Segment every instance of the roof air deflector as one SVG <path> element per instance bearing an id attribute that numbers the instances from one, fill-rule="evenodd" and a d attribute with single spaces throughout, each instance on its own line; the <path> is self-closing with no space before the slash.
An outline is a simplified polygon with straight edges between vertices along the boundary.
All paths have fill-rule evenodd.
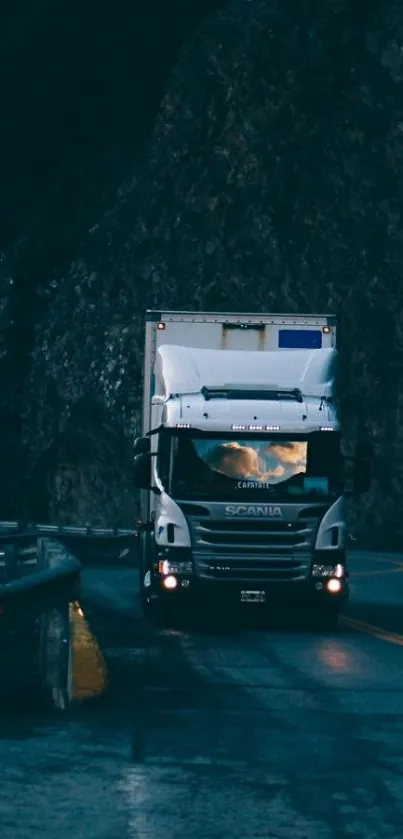
<path id="1" fill-rule="evenodd" d="M 226 384 L 220 387 L 214 386 L 213 387 L 205 386 L 201 387 L 201 393 L 206 401 L 213 399 L 269 401 L 295 401 L 301 404 L 304 400 L 301 392 L 298 388 L 282 387 L 275 385 L 252 385 Z"/>

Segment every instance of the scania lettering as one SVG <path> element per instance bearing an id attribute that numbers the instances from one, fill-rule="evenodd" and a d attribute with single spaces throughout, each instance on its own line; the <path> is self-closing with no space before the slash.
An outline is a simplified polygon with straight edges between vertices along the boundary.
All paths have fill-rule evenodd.
<path id="1" fill-rule="evenodd" d="M 283 515 L 281 508 L 277 506 L 259 505 L 227 505 L 225 508 L 225 515 L 232 516 L 252 516 L 259 517 L 257 516 L 282 517 Z"/>
<path id="2" fill-rule="evenodd" d="M 281 603 L 290 608 L 298 607 L 321 625 L 334 626 L 348 594 L 344 497 L 368 491 L 370 480 L 370 450 L 360 438 L 352 457 L 346 457 L 338 408 L 338 359 L 336 318 L 331 315 L 283 315 L 150 311 L 146 313 L 141 437 L 134 443 L 134 481 L 140 492 L 140 569 L 141 599 L 144 610 L 159 622 L 168 623 L 186 604 L 197 605 L 208 615 L 213 603 L 237 602 L 242 609 L 271 609 Z"/>

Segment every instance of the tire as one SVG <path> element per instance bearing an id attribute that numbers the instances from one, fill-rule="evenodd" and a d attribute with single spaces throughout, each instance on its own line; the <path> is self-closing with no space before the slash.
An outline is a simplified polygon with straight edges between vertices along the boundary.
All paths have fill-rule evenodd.
<path id="1" fill-rule="evenodd" d="M 139 564 L 140 568 L 140 578 L 139 582 L 141 611 L 144 617 L 160 628 L 172 628 L 177 626 L 180 622 L 182 610 L 178 603 L 169 603 L 154 587 L 152 583 L 151 572 L 152 561 L 150 553 L 153 549 L 147 534 L 141 543 Z"/>
<path id="2" fill-rule="evenodd" d="M 151 596 L 152 592 L 151 577 L 151 573 L 150 569 L 146 567 L 145 558 L 145 546 L 143 542 L 140 552 L 140 578 L 139 582 L 141 611 L 144 616 L 149 618 L 151 615 Z M 147 585 L 147 579 L 149 579 L 149 585 Z"/>
<path id="3" fill-rule="evenodd" d="M 143 566 L 140 573 L 140 598 L 141 610 L 144 617 L 157 625 L 162 627 L 169 623 L 169 611 L 166 607 L 166 605 L 159 596 L 158 594 L 153 594 L 152 585 L 147 585 L 146 583 L 147 575 L 151 573 L 149 571 L 145 571 Z"/>
<path id="4" fill-rule="evenodd" d="M 142 532 L 139 542 L 139 579 L 140 599 L 141 611 L 144 617 L 151 618 L 151 596 L 152 592 L 151 577 L 151 565 L 149 553 L 150 549 L 150 542 L 149 535 Z M 149 579 L 149 585 L 146 584 L 148 577 Z"/>
<path id="5" fill-rule="evenodd" d="M 151 600 L 149 611 L 150 617 L 153 623 L 160 628 L 169 629 L 181 629 L 186 621 L 186 609 L 185 605 L 177 600 L 171 602 L 155 593 Z"/>
<path id="6" fill-rule="evenodd" d="M 163 628 L 169 628 L 173 623 L 171 610 L 166 603 L 162 601 L 160 597 L 157 596 L 151 601 L 150 610 L 151 617 L 156 626 Z"/>
<path id="7" fill-rule="evenodd" d="M 141 571 L 140 582 L 140 599 L 141 609 L 143 616 L 148 618 L 151 617 L 151 587 L 147 588 L 144 583 L 144 575 Z"/>

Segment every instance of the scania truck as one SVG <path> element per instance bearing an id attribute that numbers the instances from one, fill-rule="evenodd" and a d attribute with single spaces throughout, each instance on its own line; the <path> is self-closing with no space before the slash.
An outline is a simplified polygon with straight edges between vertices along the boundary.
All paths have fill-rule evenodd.
<path id="1" fill-rule="evenodd" d="M 165 625 L 187 604 L 200 607 L 207 615 L 215 604 L 236 603 L 272 610 L 273 606 L 298 607 L 321 626 L 335 626 L 348 592 L 344 496 L 367 491 L 370 481 L 370 460 L 358 442 L 349 479 L 346 475 L 338 402 L 338 361 L 336 317 L 329 315 L 245 314 L 147 311 L 145 321 L 142 432 L 134 444 L 134 482 L 140 491 L 140 587 L 143 610 Z"/>

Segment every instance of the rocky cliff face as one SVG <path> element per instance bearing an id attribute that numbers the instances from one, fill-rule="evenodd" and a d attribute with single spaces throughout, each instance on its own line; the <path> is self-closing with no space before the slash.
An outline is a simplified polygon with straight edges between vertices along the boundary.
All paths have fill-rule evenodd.
<path id="1" fill-rule="evenodd" d="M 84 0 L 5 0 L 0 7 L 0 89 L 1 93 L 0 182 L 0 282 L 1 294 L 0 369 L 2 386 L 0 396 L 1 453 L 0 488 L 0 519 L 26 515 L 44 518 L 68 507 L 74 520 L 78 493 L 71 491 L 71 503 L 54 497 L 53 481 L 43 473 L 63 460 L 62 473 L 71 475 L 77 467 L 78 442 L 68 444 L 61 436 L 70 406 L 63 405 L 51 375 L 34 392 L 32 405 L 27 403 L 26 384 L 32 368 L 32 353 L 43 324 L 58 313 L 59 302 L 48 294 L 82 252 L 86 237 L 127 189 L 132 180 L 132 169 L 155 119 L 168 74 L 184 38 L 211 12 L 220 5 L 220 0 L 149 0 L 147 4 L 118 0 Z M 80 490 L 80 498 L 90 517 L 98 510 L 97 518 L 117 517 L 115 508 L 106 511 L 94 486 L 94 475 L 85 467 L 69 486 L 88 483 L 88 490 Z M 43 398 L 44 427 L 39 435 L 37 426 L 21 420 L 22 414 L 36 409 L 39 398 Z M 113 492 L 116 506 L 124 516 L 119 498 L 121 484 L 119 463 L 117 485 Z M 117 417 L 103 414 L 105 423 L 115 428 Z M 97 413 L 106 411 L 101 398 Z"/>
<path id="2" fill-rule="evenodd" d="M 238 0 L 208 21 L 184 48 L 166 90 L 149 145 L 131 167 L 107 212 L 100 212 L 65 271 L 50 273 L 41 285 L 40 316 L 36 324 L 34 353 L 24 384 L 23 436 L 32 468 L 46 473 L 51 497 L 54 490 L 43 456 L 51 441 L 63 440 L 63 458 L 83 476 L 79 502 L 54 513 L 74 518 L 130 516 L 129 486 L 130 440 L 135 432 L 140 395 L 141 357 L 141 312 L 147 307 L 163 307 L 304 312 L 329 311 L 341 315 L 343 334 L 343 409 L 351 441 L 358 425 L 365 423 L 376 449 L 374 488 L 366 501 L 350 510 L 356 532 L 373 543 L 393 547 L 403 542 L 400 508 L 403 486 L 403 310 L 402 251 L 403 11 L 391 0 L 366 6 L 334 0 L 300 6 L 289 0 Z M 74 454 L 79 438 L 82 442 L 80 456 Z M 60 455 L 55 453 L 52 463 L 60 465 Z"/>

